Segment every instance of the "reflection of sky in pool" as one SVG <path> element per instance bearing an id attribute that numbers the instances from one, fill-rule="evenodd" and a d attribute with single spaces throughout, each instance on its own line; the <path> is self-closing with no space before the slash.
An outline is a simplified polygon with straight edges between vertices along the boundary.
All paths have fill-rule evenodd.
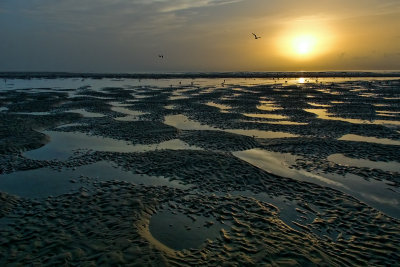
<path id="1" fill-rule="evenodd" d="M 86 185 L 79 182 L 81 176 L 85 176 L 96 179 L 100 181 L 117 180 L 131 182 L 137 184 L 174 187 L 181 188 L 186 188 L 189 186 L 183 185 L 176 181 L 170 181 L 166 178 L 162 177 L 150 176 L 142 174 L 135 174 L 129 171 L 125 171 L 121 168 L 116 168 L 107 162 L 99 162 L 92 164 L 83 166 L 72 169 L 64 169 L 61 171 L 45 168 L 24 171 L 20 171 L 9 174 L 0 175 L 0 191 L 6 192 L 23 197 L 32 198 L 44 198 L 50 196 L 55 196 L 76 191 L 83 186 L 90 189 L 90 184 Z"/>
<path id="2" fill-rule="evenodd" d="M 22 90 L 26 92 L 66 92 L 71 97 L 78 97 L 88 91 L 98 91 L 108 87 L 128 89 L 133 98 L 126 102 L 113 98 L 111 93 L 106 97 L 88 95 L 87 98 L 101 100 L 112 105 L 111 110 L 122 114 L 114 120 L 127 121 L 139 120 L 142 115 L 149 114 L 143 106 L 135 108 L 136 103 L 143 104 L 161 88 L 167 96 L 162 104 L 166 112 L 164 122 L 181 130 L 202 130 L 223 131 L 258 138 L 271 138 L 300 137 L 288 132 L 251 129 L 221 129 L 192 120 L 176 111 L 186 107 L 180 103 L 191 101 L 217 108 L 211 111 L 216 112 L 241 114 L 240 122 L 256 124 L 271 124 L 272 130 L 279 125 L 286 125 L 286 129 L 293 127 L 307 127 L 308 123 L 291 121 L 292 113 L 284 113 L 285 101 L 302 90 L 312 88 L 313 92 L 304 93 L 300 99 L 303 111 L 315 114 L 318 119 L 348 122 L 354 124 L 389 126 L 396 130 L 400 123 L 397 119 L 400 113 L 394 106 L 394 101 L 399 100 L 398 95 L 382 95 L 354 82 L 358 80 L 367 81 L 386 79 L 368 78 L 335 78 L 243 79 L 239 78 L 223 79 L 88 79 L 67 78 L 69 79 L 33 79 L 29 80 L 9 79 L 0 85 L 0 91 L 11 90 Z M 258 149 L 234 152 L 235 156 L 269 172 L 279 175 L 334 188 L 352 196 L 394 217 L 399 217 L 399 191 L 386 181 L 366 180 L 356 175 L 348 174 L 342 176 L 331 173 L 323 174 L 289 168 L 295 159 L 289 154 L 276 153 Z M 70 177 L 77 177 L 77 172 L 101 177 L 106 176 L 139 183 L 173 185 L 166 179 L 156 177 L 138 176 L 113 167 L 107 163 L 101 162 L 85 166 L 78 167 L 76 171 L 66 169 L 60 172 L 49 169 L 43 169 L 14 173 L 1 176 L 0 189 L 22 195 L 39 196 L 49 194 L 59 194 L 78 189 L 79 183 L 69 183 Z M 41 148 L 23 153 L 25 157 L 38 160 L 65 160 L 77 153 L 87 150 L 117 152 L 142 152 L 163 149 L 177 150 L 181 149 L 200 150 L 178 139 L 147 145 L 133 145 L 128 142 L 85 134 L 45 131 L 50 137 L 50 142 Z M 380 100 L 371 105 L 379 119 L 370 121 L 356 118 L 345 118 L 329 113 L 327 109 L 337 104 L 351 104 L 355 97 L 362 101 Z M 349 158 L 341 154 L 332 154 L 327 160 L 337 164 L 365 168 L 371 168 L 395 172 L 399 170 L 399 162 L 374 162 L 362 159 Z M 338 140 L 376 143 L 390 145 L 400 145 L 400 141 L 392 139 L 346 134 Z M 100 119 L 107 115 L 89 111 L 82 108 L 65 111 L 80 113 L 87 119 Z M 248 97 L 254 106 L 250 109 L 241 109 L 241 105 L 246 105 L 247 101 L 239 102 Z M 39 116 L 53 113 L 49 112 L 23 112 L 19 113 Z M 154 218 L 171 219 L 171 215 L 155 214 Z M 0 108 L 0 112 L 6 114 L 8 102 L 4 102 Z M 267 94 L 255 86 L 266 85 L 265 90 L 270 90 L 271 94 Z M 70 126 L 84 124 L 85 120 L 70 124 Z M 45 184 L 48 177 L 52 177 L 54 183 Z M 182 247 L 190 247 L 198 245 L 184 245 L 182 240 Z M 276 85 L 273 89 L 270 85 Z"/>
<path id="3" fill-rule="evenodd" d="M 117 152 L 143 152 L 164 149 L 170 149 L 174 150 L 185 149 L 198 150 L 198 147 L 188 145 L 188 144 L 178 139 L 174 139 L 155 144 L 147 144 L 149 145 L 140 144 L 134 145 L 128 142 L 105 137 L 92 136 L 81 133 L 46 131 L 44 133 L 50 136 L 50 142 L 41 148 L 25 152 L 23 156 L 30 158 L 40 160 L 50 160 L 52 159 L 65 160 L 74 154 L 74 150 L 81 149 L 98 151 Z"/>
<path id="4" fill-rule="evenodd" d="M 289 133 L 268 131 L 257 130 L 235 129 L 220 129 L 199 123 L 199 122 L 191 120 L 184 115 L 170 115 L 165 117 L 164 123 L 182 130 L 208 130 L 223 131 L 242 135 L 259 138 L 274 138 L 293 137 L 297 136 Z"/>
<path id="5" fill-rule="evenodd" d="M 388 189 L 387 181 L 377 181 L 372 179 L 368 181 L 358 176 L 351 174 L 347 174 L 343 176 L 332 173 L 317 173 L 289 168 L 295 161 L 296 157 L 290 154 L 286 153 L 271 152 L 266 150 L 258 149 L 252 149 L 250 150 L 234 152 L 233 155 L 268 172 L 281 176 L 314 183 L 324 186 L 331 187 L 348 194 L 393 217 L 400 218 L 400 191 L 395 191 Z M 400 164 L 396 162 L 397 166 Z M 374 164 L 379 165 L 379 163 Z"/>

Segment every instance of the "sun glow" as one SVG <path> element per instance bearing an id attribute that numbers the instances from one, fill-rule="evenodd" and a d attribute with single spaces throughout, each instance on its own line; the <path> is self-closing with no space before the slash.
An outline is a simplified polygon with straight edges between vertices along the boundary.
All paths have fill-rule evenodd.
<path id="1" fill-rule="evenodd" d="M 295 53 L 299 55 L 307 55 L 312 53 L 316 47 L 317 41 L 315 37 L 311 35 L 302 35 L 295 37 L 292 42 L 292 47 Z"/>
<path id="2" fill-rule="evenodd" d="M 315 62 L 323 56 L 327 55 L 332 52 L 337 41 L 336 36 L 332 27 L 326 24 L 326 20 L 315 18 L 311 18 L 309 19 L 297 19 L 293 21 L 290 21 L 284 25 L 283 29 L 277 34 L 276 43 L 276 52 L 281 56 L 287 60 L 296 61 L 302 64 Z"/>

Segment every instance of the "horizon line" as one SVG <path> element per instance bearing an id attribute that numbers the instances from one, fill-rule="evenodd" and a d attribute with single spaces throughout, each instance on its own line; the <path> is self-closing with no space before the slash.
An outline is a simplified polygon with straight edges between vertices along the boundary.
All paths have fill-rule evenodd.
<path id="1" fill-rule="evenodd" d="M 301 77 L 308 78 L 314 77 L 316 78 L 333 77 L 400 77 L 400 70 L 342 70 L 344 71 L 336 70 L 332 71 L 233 71 L 219 72 L 215 71 L 209 72 L 131 72 L 118 72 L 114 73 L 110 72 L 84 72 L 44 71 L 0 71 L 0 78 L 5 79 L 19 78 L 20 79 L 43 78 L 53 79 L 58 78 L 140 78 L 158 79 L 169 78 L 167 79 L 176 78 L 303 78 Z"/>

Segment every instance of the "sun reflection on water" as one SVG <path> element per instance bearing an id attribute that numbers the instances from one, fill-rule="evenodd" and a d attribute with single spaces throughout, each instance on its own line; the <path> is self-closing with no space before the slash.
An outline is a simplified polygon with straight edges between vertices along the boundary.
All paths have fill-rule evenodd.
<path id="1" fill-rule="evenodd" d="M 305 78 L 299 78 L 298 81 L 298 83 L 303 84 L 305 83 Z"/>

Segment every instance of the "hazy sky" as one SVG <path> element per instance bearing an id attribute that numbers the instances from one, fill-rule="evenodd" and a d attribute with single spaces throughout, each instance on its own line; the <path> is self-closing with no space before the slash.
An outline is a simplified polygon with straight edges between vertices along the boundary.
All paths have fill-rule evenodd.
<path id="1" fill-rule="evenodd" d="M 309 70 L 371 70 L 400 69 L 400 0 L 182 0 L 0 0 L 0 71 L 59 71 L 92 72 L 146 72 L 191 71 L 286 71 Z M 261 39 L 254 40 L 252 32 L 256 33 Z M 164 59 L 159 58 L 157 54 L 164 54 Z"/>

